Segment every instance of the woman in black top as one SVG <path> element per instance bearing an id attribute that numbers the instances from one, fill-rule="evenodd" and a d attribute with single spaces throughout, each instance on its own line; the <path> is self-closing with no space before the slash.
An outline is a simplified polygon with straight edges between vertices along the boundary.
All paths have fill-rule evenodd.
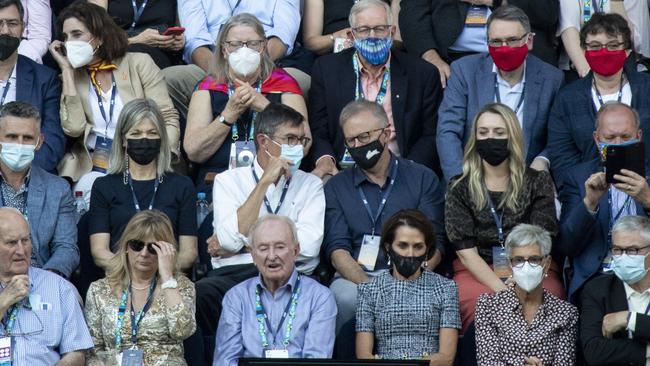
<path id="1" fill-rule="evenodd" d="M 140 52 L 149 54 L 160 69 L 182 63 L 182 51 L 185 44 L 184 35 L 162 35 L 167 28 L 177 25 L 177 0 L 135 0 L 136 8 L 134 9 L 132 0 L 89 0 L 94 3 L 105 8 L 119 27 L 127 31 L 129 44 L 128 52 Z"/>
<path id="2" fill-rule="evenodd" d="M 165 213 L 170 219 L 179 243 L 178 262 L 182 269 L 186 269 L 192 266 L 197 254 L 196 194 L 190 179 L 173 173 L 171 169 L 171 148 L 168 142 L 162 116 L 154 101 L 147 99 L 135 99 L 125 105 L 119 117 L 109 161 L 108 175 L 97 179 L 93 185 L 89 215 L 89 226 L 91 251 L 96 264 L 105 269 L 116 249 L 116 244 L 130 218 L 139 211 L 155 208 Z"/>

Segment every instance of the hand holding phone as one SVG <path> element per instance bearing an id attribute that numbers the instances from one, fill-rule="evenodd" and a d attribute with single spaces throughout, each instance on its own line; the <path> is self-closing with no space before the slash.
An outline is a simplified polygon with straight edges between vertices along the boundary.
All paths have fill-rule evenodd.
<path id="1" fill-rule="evenodd" d="M 185 29 L 186 28 L 182 27 L 178 26 L 180 27 L 169 27 L 161 34 L 167 36 L 172 36 L 181 35 L 184 33 Z"/>

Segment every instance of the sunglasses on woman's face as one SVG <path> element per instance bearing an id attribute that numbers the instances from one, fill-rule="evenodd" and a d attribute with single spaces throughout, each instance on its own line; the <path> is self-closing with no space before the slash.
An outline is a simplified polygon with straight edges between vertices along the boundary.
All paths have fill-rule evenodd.
<path id="1" fill-rule="evenodd" d="M 127 242 L 127 243 L 132 250 L 136 252 L 140 252 L 146 246 L 149 253 L 154 255 L 158 254 L 152 246 L 157 244 L 153 242 L 146 243 L 140 240 L 136 239 L 132 239 L 128 241 Z"/>

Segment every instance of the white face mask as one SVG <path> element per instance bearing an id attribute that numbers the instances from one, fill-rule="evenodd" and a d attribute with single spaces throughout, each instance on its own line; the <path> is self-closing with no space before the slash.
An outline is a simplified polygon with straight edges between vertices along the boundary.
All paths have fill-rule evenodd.
<path id="1" fill-rule="evenodd" d="M 34 158 L 36 145 L 26 145 L 14 143 L 1 143 L 0 160 L 14 172 L 18 172 L 22 171 L 31 164 Z"/>
<path id="2" fill-rule="evenodd" d="M 534 266 L 527 262 L 524 262 L 524 264 L 518 267 L 512 267 L 513 274 L 513 278 L 516 284 L 522 289 L 527 292 L 530 292 L 539 286 L 542 281 L 544 273 L 544 265 Z"/>
<path id="3" fill-rule="evenodd" d="M 260 64 L 261 57 L 260 53 L 247 47 L 241 47 L 241 48 L 229 54 L 228 58 L 228 62 L 230 67 L 236 74 L 243 76 L 247 76 L 251 74 L 256 71 Z"/>
<path id="4" fill-rule="evenodd" d="M 77 68 L 88 65 L 92 59 L 94 55 L 95 51 L 89 42 L 81 41 L 67 41 L 65 45 L 67 57 L 69 61 L 73 68 Z"/>

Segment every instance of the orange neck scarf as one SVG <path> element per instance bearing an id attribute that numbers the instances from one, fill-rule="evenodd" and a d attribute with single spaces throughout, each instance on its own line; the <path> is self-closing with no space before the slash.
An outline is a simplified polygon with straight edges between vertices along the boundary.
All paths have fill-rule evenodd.
<path id="1" fill-rule="evenodd" d="M 110 71 L 117 69 L 117 65 L 110 63 L 103 60 L 90 65 L 86 67 L 90 75 L 91 81 L 97 90 L 99 94 L 101 91 L 100 85 L 96 79 L 96 73 L 99 71 L 103 71 L 107 70 Z"/>

